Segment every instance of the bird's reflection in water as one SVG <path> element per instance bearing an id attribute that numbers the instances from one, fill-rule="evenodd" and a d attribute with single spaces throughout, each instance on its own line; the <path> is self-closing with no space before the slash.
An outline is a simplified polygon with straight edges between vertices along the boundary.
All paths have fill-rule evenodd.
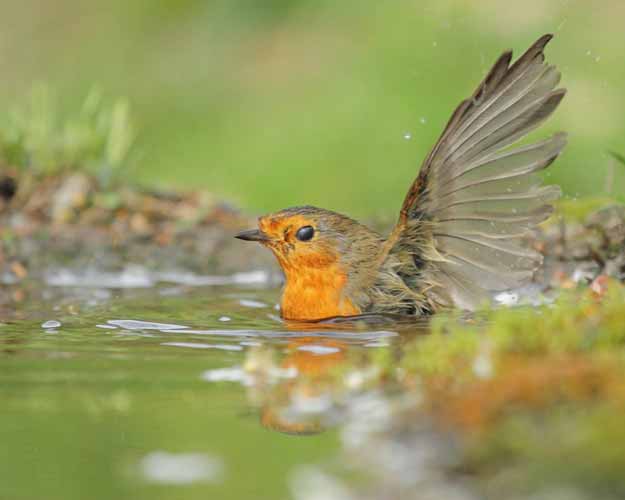
<path id="1" fill-rule="evenodd" d="M 408 327 L 396 318 L 369 315 L 349 318 L 336 318 L 314 323 L 286 322 L 287 329 L 303 333 L 283 343 L 262 345 L 249 350 L 244 367 L 248 376 L 249 398 L 251 403 L 260 410 L 260 423 L 265 427 L 279 432 L 296 435 L 309 435 L 318 433 L 341 422 L 347 411 L 351 400 L 368 392 L 378 392 L 392 386 L 394 382 L 394 366 L 401 356 L 401 346 L 405 339 L 427 331 L 427 323 L 415 327 L 414 318 Z"/>
<path id="2" fill-rule="evenodd" d="M 346 361 L 345 342 L 314 338 L 302 338 L 289 343 L 286 355 L 280 364 L 282 368 L 291 372 L 295 376 L 275 384 L 265 396 L 261 409 L 260 419 L 263 426 L 280 432 L 303 435 L 321 432 L 327 424 L 334 409 L 334 397 L 339 382 L 337 374 L 339 367 Z"/>

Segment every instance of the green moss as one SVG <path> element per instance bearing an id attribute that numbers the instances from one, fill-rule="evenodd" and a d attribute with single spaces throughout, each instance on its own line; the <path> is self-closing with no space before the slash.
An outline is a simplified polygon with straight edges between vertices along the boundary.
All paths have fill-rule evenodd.
<path id="1" fill-rule="evenodd" d="M 401 365 L 409 372 L 422 375 L 453 375 L 457 374 L 459 360 L 468 359 L 477 353 L 481 345 L 488 345 L 489 351 L 494 358 L 504 355 L 537 355 L 546 356 L 567 353 L 581 353 L 622 348 L 625 343 L 625 330 L 622 319 L 625 315 L 625 287 L 613 281 L 606 294 L 600 298 L 588 290 L 579 289 L 562 293 L 556 303 L 537 308 L 493 309 L 484 312 L 477 321 L 471 323 L 444 316 L 434 318 L 431 335 L 417 339 L 407 350 Z"/>

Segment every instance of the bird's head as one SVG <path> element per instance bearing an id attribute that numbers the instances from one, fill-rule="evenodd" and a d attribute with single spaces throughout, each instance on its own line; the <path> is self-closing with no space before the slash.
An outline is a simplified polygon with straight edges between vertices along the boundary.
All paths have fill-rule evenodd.
<path id="1" fill-rule="evenodd" d="M 258 242 L 272 251 L 285 274 L 286 283 L 281 302 L 282 317 L 293 319 L 316 319 L 334 316 L 357 314 L 360 310 L 362 284 L 371 280 L 377 253 L 380 247 L 381 239 L 378 234 L 348 217 L 331 211 L 308 206 L 285 209 L 259 218 L 258 229 L 243 231 L 235 236 L 239 239 Z"/>
<path id="2" fill-rule="evenodd" d="M 350 277 L 359 277 L 370 268 L 383 240 L 379 234 L 347 216 L 332 211 L 310 206 L 291 207 L 258 218 L 258 229 L 244 231 L 234 236 L 239 239 L 258 242 L 267 247 L 273 252 L 286 275 L 287 280 L 295 276 L 303 276 L 309 271 L 332 268 L 341 272 Z"/>
<path id="3" fill-rule="evenodd" d="M 353 240 L 362 226 L 354 220 L 334 212 L 310 206 L 289 208 L 260 217 L 258 221 L 258 228 L 238 233 L 235 237 L 242 240 L 255 241 L 269 248 L 274 254 L 287 276 L 295 272 L 304 272 L 308 269 L 320 269 L 340 263 L 352 247 Z"/>

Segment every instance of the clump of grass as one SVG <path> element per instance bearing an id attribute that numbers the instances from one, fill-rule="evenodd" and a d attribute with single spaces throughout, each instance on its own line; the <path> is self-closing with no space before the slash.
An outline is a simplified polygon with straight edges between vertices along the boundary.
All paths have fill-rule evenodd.
<path id="1" fill-rule="evenodd" d="M 0 119 L 0 160 L 7 165 L 37 175 L 48 175 L 75 170 L 85 170 L 98 177 L 99 181 L 106 182 L 117 172 L 128 167 L 135 140 L 135 130 L 131 120 L 129 103 L 125 97 L 107 101 L 95 87 L 86 96 L 78 110 L 70 113 L 62 113 L 57 98 L 47 85 L 39 84 L 34 86 L 26 104 L 17 105 Z"/>

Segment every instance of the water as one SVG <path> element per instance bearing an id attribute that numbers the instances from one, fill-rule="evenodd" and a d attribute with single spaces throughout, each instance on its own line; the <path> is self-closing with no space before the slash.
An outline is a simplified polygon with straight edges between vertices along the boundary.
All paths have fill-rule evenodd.
<path id="1" fill-rule="evenodd" d="M 464 342 L 477 337 L 431 336 L 428 324 L 378 316 L 320 323 L 284 322 L 276 307 L 280 289 L 269 275 L 265 281 L 250 273 L 227 280 L 173 273 L 148 273 L 135 270 L 109 274 L 64 272 L 62 282 L 13 284 L 0 291 L 0 331 L 0 499 L 200 499 L 387 500 L 404 499 L 487 500 L 623 498 L 622 457 L 613 443 L 622 442 L 622 366 L 579 355 L 495 355 L 492 335 L 473 352 Z M 503 303 L 545 303 L 536 290 L 529 288 L 499 299 Z M 476 328 L 486 324 L 480 316 L 460 315 L 435 320 L 468 322 Z"/>
<path id="2" fill-rule="evenodd" d="M 304 485 L 320 480 L 318 468 L 334 463 L 343 451 L 345 422 L 352 419 L 357 405 L 374 408 L 383 400 L 384 390 L 373 358 L 390 355 L 417 329 L 392 323 L 308 325 L 284 324 L 275 308 L 279 290 L 245 286 L 203 287 L 161 285 L 143 289 L 57 287 L 25 291 L 25 299 L 0 327 L 0 441 L 1 498 L 91 499 L 96 498 L 221 498 L 243 499 L 312 498 Z M 350 437 L 356 446 L 363 429 Z"/>

